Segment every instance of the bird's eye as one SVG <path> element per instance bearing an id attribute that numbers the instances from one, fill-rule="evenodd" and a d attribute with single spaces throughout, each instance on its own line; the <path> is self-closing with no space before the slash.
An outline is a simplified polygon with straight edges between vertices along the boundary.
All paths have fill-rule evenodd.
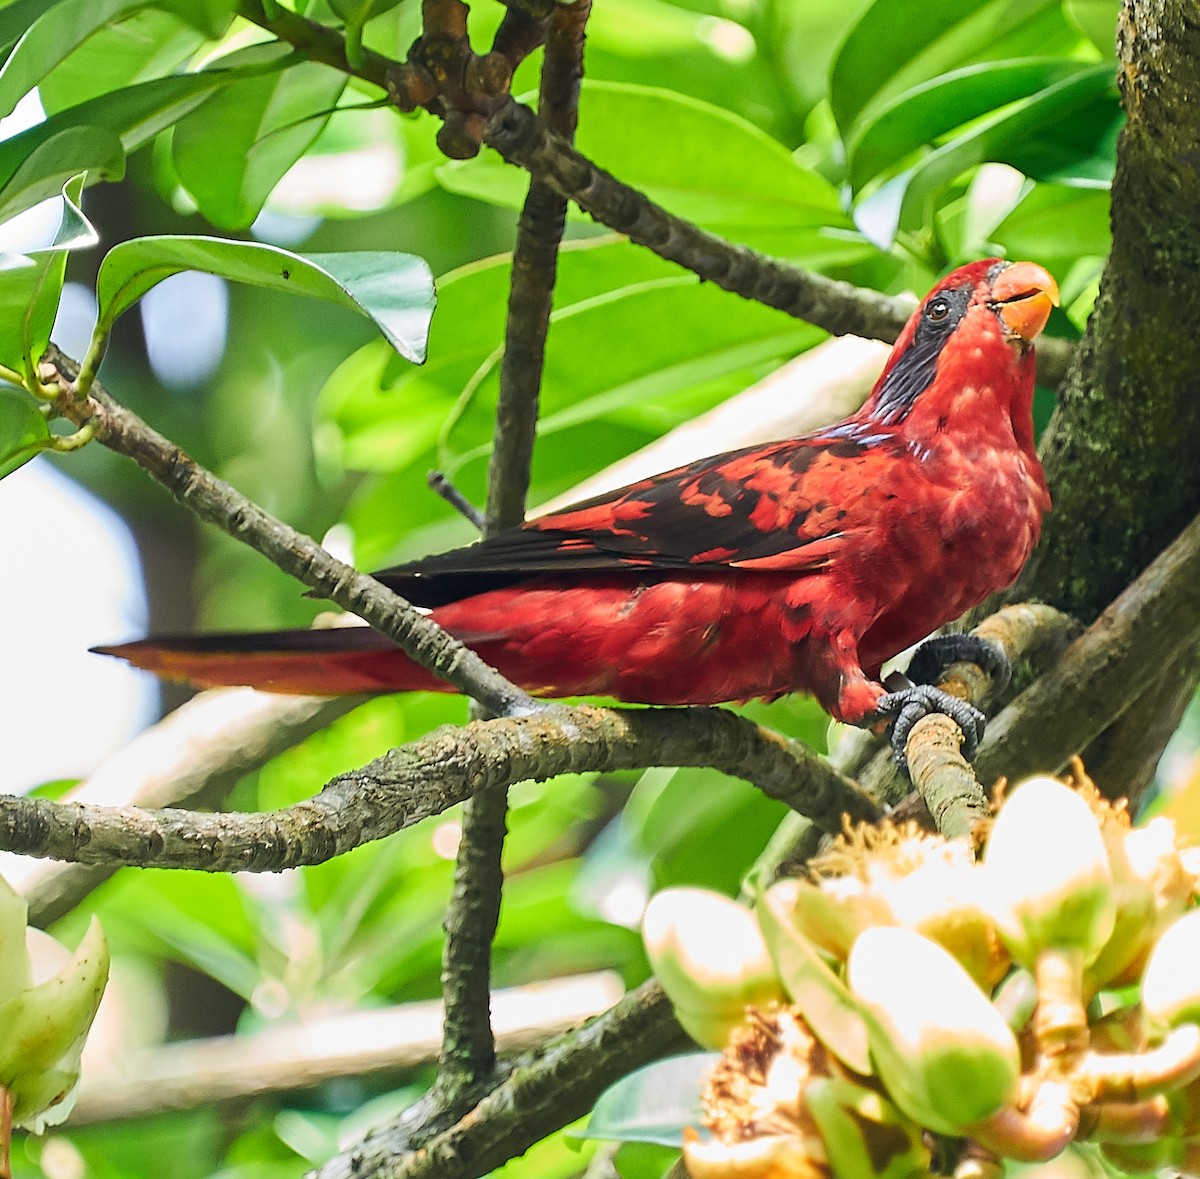
<path id="1" fill-rule="evenodd" d="M 926 310 L 926 316 L 932 323 L 940 323 L 945 321 L 948 317 L 950 313 L 950 304 L 945 298 L 935 298 L 928 306 Z"/>

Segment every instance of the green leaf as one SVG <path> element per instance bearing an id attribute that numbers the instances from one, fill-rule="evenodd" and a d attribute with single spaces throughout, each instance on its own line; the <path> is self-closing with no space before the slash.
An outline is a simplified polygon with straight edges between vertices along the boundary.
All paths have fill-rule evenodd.
<path id="1" fill-rule="evenodd" d="M 38 18 L 15 46 L 0 72 L 0 117 L 10 114 L 22 97 L 41 82 L 48 73 L 97 31 L 146 5 L 149 0 L 62 0 Z"/>
<path id="2" fill-rule="evenodd" d="M 1089 163 L 1079 181 L 1092 183 L 1087 177 L 1096 171 L 1096 144 L 1088 145 L 1037 142 L 1046 129 L 1062 124 L 1068 137 L 1076 134 L 1076 127 L 1106 133 L 1119 111 L 1109 97 L 1113 84 L 1110 66 L 1092 66 L 1000 111 L 933 151 L 908 171 L 886 183 L 857 205 L 854 218 L 866 237 L 887 249 L 898 230 L 915 230 L 930 222 L 928 202 L 963 172 L 985 161 L 1006 162 L 1036 177 L 1051 172 L 1071 174 L 1070 160 L 1082 158 Z M 1095 184 L 1107 183 L 1097 177 Z"/>
<path id="3" fill-rule="evenodd" d="M 423 362 L 435 295 L 427 263 L 412 255 L 378 252 L 358 252 L 305 257 L 275 246 L 188 235 L 167 235 L 133 239 L 113 247 L 101 265 L 97 282 L 99 313 L 97 334 L 105 335 L 114 320 L 163 279 L 186 269 L 219 275 L 232 281 L 310 296 L 368 316 L 398 353 L 418 364 Z"/>
<path id="4" fill-rule="evenodd" d="M 992 240 L 1004 247 L 1010 257 L 1035 258 L 1061 275 L 1080 257 L 1106 257 L 1111 244 L 1110 213 L 1110 194 L 1106 191 L 1039 183 L 991 233 Z"/>
<path id="5" fill-rule="evenodd" d="M 983 63 L 952 71 L 905 92 L 879 109 L 873 117 L 866 120 L 847 147 L 849 181 L 856 190 L 913 151 L 977 117 L 1042 90 L 1067 77 L 1078 74 L 1082 67 L 1078 62 L 1060 57 Z"/>
<path id="6" fill-rule="evenodd" d="M 309 62 L 295 63 L 290 48 L 276 44 L 255 46 L 226 60 L 230 64 L 249 65 L 262 71 L 231 81 L 177 126 L 173 141 L 173 160 L 180 179 L 209 221 L 228 229 L 244 229 L 254 221 L 277 182 L 316 139 L 346 85 L 346 75 L 325 66 Z"/>
<path id="7" fill-rule="evenodd" d="M 119 179 L 124 173 L 125 154 L 133 151 L 202 101 L 222 80 L 218 72 L 154 80 L 98 97 L 65 110 L 0 144 L 0 220 L 4 220 L 59 192 L 69 178 L 86 170 L 89 182 Z"/>
<path id="8" fill-rule="evenodd" d="M 158 0 L 158 6 L 175 14 L 210 40 L 218 40 L 223 36 L 233 19 L 237 6 L 236 0 Z"/>
<path id="9" fill-rule="evenodd" d="M 343 21 L 359 27 L 366 21 L 397 7 L 403 0 L 328 0 L 329 8 Z"/>
<path id="10" fill-rule="evenodd" d="M 199 48 L 204 39 L 201 34 L 173 14 L 154 8 L 138 10 L 98 30 L 57 65 L 38 84 L 39 95 L 45 112 L 52 114 L 130 85 L 171 74 Z"/>
<path id="11" fill-rule="evenodd" d="M 1105 57 L 1112 59 L 1115 53 L 1116 29 L 1121 0 L 1064 0 L 1064 12 L 1073 25 L 1079 29 Z"/>
<path id="12" fill-rule="evenodd" d="M 84 173 L 97 179 L 120 179 L 124 173 L 125 155 L 118 137 L 105 127 L 67 127 L 33 145 L 27 157 L 21 158 L 15 152 L 7 151 L 13 140 L 0 145 L 0 221 L 8 219 L 50 197 L 82 169 Z M 16 166 L 10 174 L 4 175 L 5 165 L 12 158 Z"/>
<path id="13" fill-rule="evenodd" d="M 763 933 L 784 985 L 796 1006 L 821 1042 L 853 1071 L 863 1075 L 871 1075 L 871 1065 L 867 1029 L 857 1003 L 848 988 L 832 971 L 809 941 L 797 928 L 791 915 L 792 897 L 786 881 L 758 893 L 756 910 Z"/>
<path id="14" fill-rule="evenodd" d="M 96 244 L 98 237 L 78 206 L 84 180 L 81 174 L 69 180 L 62 190 L 62 212 L 60 224 L 53 240 L 47 247 L 12 256 L 0 279 L 0 363 L 23 374 L 29 364 L 36 363 L 46 349 L 61 293 L 68 251 Z"/>
<path id="15" fill-rule="evenodd" d="M 609 1087 L 598 1099 L 586 1127 L 577 1133 L 577 1137 L 621 1141 L 647 1142 L 672 1147 L 680 1147 L 684 1127 L 699 1125 L 701 1119 L 700 1094 L 705 1078 L 720 1058 L 719 1053 L 693 1053 L 666 1059 L 640 1068 Z"/>
<path id="16" fill-rule="evenodd" d="M 735 895 L 745 873 L 767 843 L 785 812 L 781 803 L 746 792 L 738 781 L 708 767 L 652 768 L 641 775 L 628 801 L 621 825 L 623 834 L 646 858 L 652 869 L 655 890 L 680 884 L 707 887 L 727 895 Z M 714 858 L 711 847 L 720 842 L 722 855 Z"/>
<path id="17" fill-rule="evenodd" d="M 665 1147 L 658 1144 L 638 1142 L 625 1142 L 619 1146 L 613 1158 L 613 1165 L 620 1179 L 671 1179 L 672 1169 L 679 1160 L 680 1153 L 678 1148 Z"/>
<path id="18" fill-rule="evenodd" d="M 55 4 L 57 0 L 16 0 L 0 7 L 0 54 L 14 44 L 35 22 L 40 16 Z"/>
<path id="19" fill-rule="evenodd" d="M 835 189 L 821 175 L 796 163 L 786 148 L 750 123 L 722 109 L 675 92 L 629 84 L 587 82 L 582 89 L 579 147 L 584 154 L 674 213 L 705 226 L 802 227 L 847 225 Z M 448 163 L 437 171 L 438 180 L 448 190 L 507 207 L 521 207 L 528 179 L 489 151 L 473 160 Z"/>
<path id="20" fill-rule="evenodd" d="M 47 423 L 34 399 L 23 391 L 0 383 L 0 478 L 5 477 L 28 461 L 48 444 L 49 434 Z M 4 283 L 8 272 L 3 267 L 3 261 L 0 257 L 0 286 Z"/>
<path id="21" fill-rule="evenodd" d="M 928 79 L 976 60 L 1051 54 L 1071 48 L 1078 36 L 1061 14 L 1060 0 L 960 0 L 950 7 L 935 4 L 915 5 L 909 0 L 876 0 L 849 34 L 834 62 L 830 83 L 830 101 L 837 123 L 847 138 L 867 111 Z"/>
<path id="22" fill-rule="evenodd" d="M 0 278 L 0 363 L 24 373 L 26 357 L 34 364 L 45 351 L 56 314 L 63 284 L 68 252 L 96 244 L 98 237 L 78 205 L 85 178 L 81 175 L 70 179 L 62 190 L 62 216 L 55 238 L 47 248 L 28 251 L 29 266 L 16 266 Z"/>

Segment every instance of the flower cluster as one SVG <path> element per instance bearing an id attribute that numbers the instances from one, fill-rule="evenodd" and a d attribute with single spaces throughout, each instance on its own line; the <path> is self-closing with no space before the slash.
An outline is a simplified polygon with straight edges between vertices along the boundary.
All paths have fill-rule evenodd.
<path id="1" fill-rule="evenodd" d="M 1053 1160 L 1075 1142 L 1094 1142 L 1111 1168 L 1145 1174 L 1166 1167 L 1200 1175 L 1200 910 L 1188 911 L 1197 894 L 1200 856 L 1182 847 L 1166 818 L 1132 829 L 1123 807 L 1105 803 L 1085 779 L 1074 788 L 1051 778 L 1034 778 L 1010 791 L 978 857 L 975 848 L 906 826 L 860 829 L 843 837 L 812 869 L 812 878 L 783 880 L 761 892 L 753 911 L 702 889 L 669 889 L 652 899 L 643 924 L 647 953 L 685 1028 L 700 1044 L 724 1051 L 704 1093 L 706 1132 L 686 1135 L 684 1161 L 693 1179 L 797 1179 L 810 1176 L 918 1176 L 936 1169 L 965 1178 L 1003 1174 L 1005 1160 Z"/>

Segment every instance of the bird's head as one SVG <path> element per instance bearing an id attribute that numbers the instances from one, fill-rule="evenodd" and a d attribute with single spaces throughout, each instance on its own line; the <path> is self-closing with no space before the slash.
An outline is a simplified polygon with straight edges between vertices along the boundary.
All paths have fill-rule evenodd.
<path id="1" fill-rule="evenodd" d="M 1031 262 L 1011 262 L 993 258 L 964 265 L 945 277 L 933 288 L 907 322 L 861 415 L 873 421 L 895 426 L 913 415 L 939 422 L 962 416 L 972 404 L 994 415 L 998 407 L 1014 415 L 1029 415 L 1034 379 L 1033 343 L 1059 300 L 1058 284 L 1044 268 Z"/>

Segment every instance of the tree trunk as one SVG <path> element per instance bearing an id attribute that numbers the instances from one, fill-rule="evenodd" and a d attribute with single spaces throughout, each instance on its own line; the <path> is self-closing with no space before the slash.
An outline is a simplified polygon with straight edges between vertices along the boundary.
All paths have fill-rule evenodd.
<path id="1" fill-rule="evenodd" d="M 1046 437 L 1043 458 L 1055 501 L 1043 542 L 1009 599 L 1037 598 L 1090 622 L 1200 511 L 1200 139 L 1200 11 L 1193 0 L 1124 0 L 1118 25 L 1119 82 L 1128 122 L 1121 135 L 1112 194 L 1112 249 L 1104 270 L 1098 300 L 1070 371 L 1059 392 L 1059 407 Z M 1196 660 L 1187 660 L 1188 675 L 1172 675 L 1172 691 L 1147 693 L 1146 713 L 1177 715 L 1195 687 Z M 1147 783 L 1144 771 L 1132 781 L 1101 783 L 1112 793 L 1136 791 Z M 1097 750 L 1097 759 L 1116 766 L 1123 760 Z M 1159 725 L 1160 747 L 1170 732 Z"/>

